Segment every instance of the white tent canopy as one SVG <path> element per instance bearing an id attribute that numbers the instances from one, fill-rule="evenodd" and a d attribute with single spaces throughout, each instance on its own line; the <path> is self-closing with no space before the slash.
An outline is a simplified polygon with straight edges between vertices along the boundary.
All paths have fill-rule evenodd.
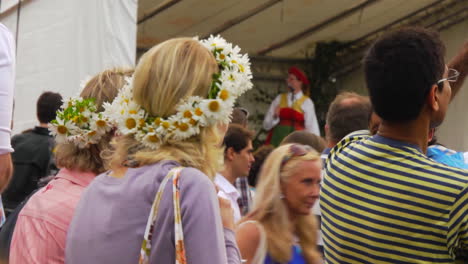
<path id="1" fill-rule="evenodd" d="M 365 36 L 381 32 L 395 26 L 409 23 L 427 26 L 443 26 L 468 18 L 468 2 L 457 0 L 419 0 L 415 1 L 399 0 L 225 0 L 221 1 L 213 0 L 140 0 L 138 8 L 138 47 L 144 49 L 172 37 L 185 36 L 196 36 L 204 37 L 213 34 L 220 34 L 228 40 L 237 44 L 252 55 L 265 55 L 279 57 L 292 57 L 301 58 L 314 47 L 317 42 L 335 40 L 344 42 L 360 40 Z"/>
<path id="2" fill-rule="evenodd" d="M 37 123 L 35 106 L 38 96 L 44 91 L 51 91 L 58 92 L 65 97 L 78 95 L 81 81 L 90 76 L 111 67 L 133 67 L 135 62 L 136 15 L 137 9 L 137 0 L 83 0 L 77 1 L 47 0 L 33 1 L 3 0 L 1 8 L 2 12 L 0 21 L 8 27 L 17 38 L 17 65 L 15 95 L 14 128 L 15 133 L 31 127 Z"/>

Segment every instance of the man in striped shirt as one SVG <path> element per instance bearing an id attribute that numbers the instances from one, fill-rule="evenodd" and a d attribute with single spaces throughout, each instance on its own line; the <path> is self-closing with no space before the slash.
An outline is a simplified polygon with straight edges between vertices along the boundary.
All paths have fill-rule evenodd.
<path id="1" fill-rule="evenodd" d="M 324 175 L 325 162 L 331 149 L 342 139 L 348 134 L 355 131 L 368 128 L 368 118 L 371 112 L 371 105 L 368 97 L 365 97 L 353 92 L 342 92 L 336 96 L 329 106 L 326 118 L 325 133 L 326 134 L 327 148 L 322 152 L 321 157 L 323 163 L 322 168 L 322 179 Z M 313 208 L 313 212 L 317 217 L 320 223 L 321 219 L 321 214 L 319 202 L 320 200 L 317 201 Z M 323 252 L 323 241 L 320 229 L 319 231 L 318 246 L 320 251 Z"/>
<path id="2" fill-rule="evenodd" d="M 460 87 L 468 69 L 468 42 L 447 67 L 444 63 L 444 46 L 437 34 L 421 28 L 405 28 L 385 35 L 372 45 L 364 60 L 366 82 L 375 112 L 381 117 L 382 122 L 377 135 L 370 137 L 367 131 L 357 132 L 347 136 L 331 150 L 325 169 L 326 173 L 321 192 L 322 229 L 325 245 L 325 257 L 328 263 L 454 263 L 454 259 L 468 249 L 468 171 L 460 170 L 437 163 L 426 157 L 428 127 L 436 127 L 443 121 L 449 103 Z M 457 72 L 448 69 L 455 68 L 460 74 L 457 81 Z"/>

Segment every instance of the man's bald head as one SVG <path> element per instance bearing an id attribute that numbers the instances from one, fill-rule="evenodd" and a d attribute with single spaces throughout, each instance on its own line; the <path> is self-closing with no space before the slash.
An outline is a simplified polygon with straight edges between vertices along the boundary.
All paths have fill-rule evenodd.
<path id="1" fill-rule="evenodd" d="M 334 145 L 340 141 L 343 137 L 352 132 L 368 128 L 368 118 L 372 110 L 369 98 L 353 92 L 344 92 L 337 95 L 330 105 L 328 111 L 326 120 L 327 128 L 327 139 L 329 146 Z"/>

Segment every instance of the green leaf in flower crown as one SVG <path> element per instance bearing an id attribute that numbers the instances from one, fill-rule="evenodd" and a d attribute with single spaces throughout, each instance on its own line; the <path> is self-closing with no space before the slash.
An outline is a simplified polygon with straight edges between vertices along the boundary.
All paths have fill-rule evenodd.
<path id="1" fill-rule="evenodd" d="M 208 96 L 209 99 L 215 99 L 219 91 L 219 87 L 220 81 L 219 81 L 221 74 L 219 73 L 214 73 L 212 77 L 213 81 L 212 82 Z"/>
<path id="2" fill-rule="evenodd" d="M 146 119 L 146 123 L 151 124 L 153 123 L 156 118 L 157 117 L 153 117 L 148 115 L 148 117 Z"/>
<path id="3" fill-rule="evenodd" d="M 220 70 L 223 70 L 229 66 L 229 65 L 230 64 L 225 61 L 221 61 L 220 63 L 219 61 Z"/>

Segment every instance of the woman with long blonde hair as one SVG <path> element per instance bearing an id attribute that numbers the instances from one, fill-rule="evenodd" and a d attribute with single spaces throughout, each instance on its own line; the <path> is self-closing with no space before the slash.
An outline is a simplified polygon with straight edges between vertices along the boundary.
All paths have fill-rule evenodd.
<path id="1" fill-rule="evenodd" d="M 317 226 L 316 220 L 311 213 L 311 209 L 319 195 L 321 164 L 319 155 L 312 149 L 306 146 L 297 144 L 287 144 L 277 148 L 269 155 L 262 167 L 252 212 L 242 220 L 236 232 L 237 241 L 243 258 L 247 264 L 257 264 L 284 263 L 297 264 L 302 263 L 313 264 L 320 263 L 320 256 L 316 248 Z"/>
<path id="2" fill-rule="evenodd" d="M 10 263 L 42 263 L 59 264 L 65 262 L 65 244 L 67 232 L 69 226 L 77 204 L 83 191 L 98 174 L 106 171 L 105 163 L 100 154 L 108 148 L 113 134 L 111 126 L 104 120 L 99 117 L 103 110 L 103 102 L 112 102 L 134 70 L 128 69 L 111 69 L 103 72 L 90 79 L 83 88 L 79 98 L 72 98 L 64 102 L 61 110 L 57 111 L 57 118 L 49 126 L 57 144 L 54 151 L 56 163 L 60 170 L 56 176 L 43 188 L 37 191 L 27 202 L 19 214 L 13 234 L 10 252 Z"/>
<path id="3" fill-rule="evenodd" d="M 236 97 L 252 86 L 250 82 L 251 75 L 247 56 L 238 55 L 239 49 L 218 37 L 200 41 L 189 38 L 180 38 L 168 40 L 157 45 L 144 54 L 136 67 L 132 84 L 122 90 L 117 99 L 106 110 L 110 119 L 116 122 L 120 136 L 113 142 L 114 150 L 108 157 L 112 170 L 99 176 L 90 186 L 80 202 L 68 235 L 66 254 L 67 263 L 159 263 L 240 263 L 240 254 L 235 242 L 233 215 L 228 201 L 218 200 L 212 180 L 219 168 L 223 155 L 220 146 Z"/>

